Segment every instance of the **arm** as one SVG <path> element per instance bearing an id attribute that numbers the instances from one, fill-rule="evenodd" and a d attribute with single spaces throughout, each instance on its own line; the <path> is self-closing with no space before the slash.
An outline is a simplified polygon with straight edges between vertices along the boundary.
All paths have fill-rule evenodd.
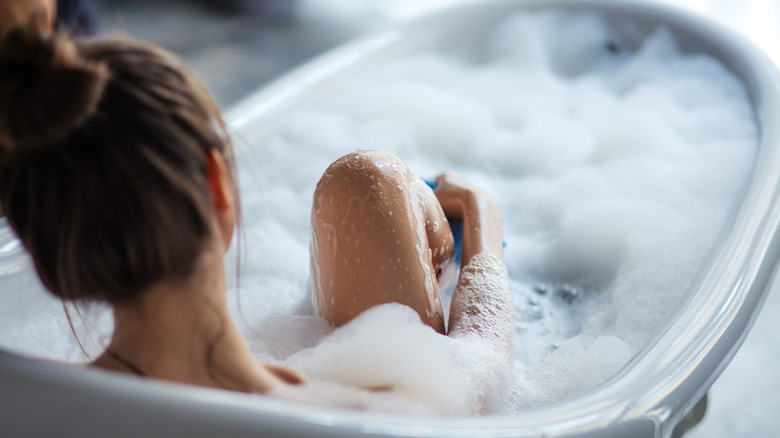
<path id="1" fill-rule="evenodd" d="M 513 307 L 506 268 L 503 261 L 502 220 L 498 207 L 489 195 L 466 182 L 454 172 L 449 172 L 439 177 L 435 192 L 447 217 L 463 221 L 463 244 L 460 276 L 451 302 L 448 335 L 454 338 L 474 340 L 485 343 L 504 358 L 511 361 L 514 339 Z"/>

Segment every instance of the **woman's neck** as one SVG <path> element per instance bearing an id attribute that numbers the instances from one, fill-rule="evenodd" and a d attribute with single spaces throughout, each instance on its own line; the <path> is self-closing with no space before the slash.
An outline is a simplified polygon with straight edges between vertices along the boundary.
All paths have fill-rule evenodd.
<path id="1" fill-rule="evenodd" d="M 186 280 L 159 283 L 131 302 L 114 306 L 115 328 L 111 343 L 105 353 L 95 361 L 95 365 L 177 382 L 249 392 L 266 392 L 283 382 L 254 360 L 228 310 L 225 295 L 225 275 L 221 251 L 208 251 L 203 256 L 193 276 Z"/>

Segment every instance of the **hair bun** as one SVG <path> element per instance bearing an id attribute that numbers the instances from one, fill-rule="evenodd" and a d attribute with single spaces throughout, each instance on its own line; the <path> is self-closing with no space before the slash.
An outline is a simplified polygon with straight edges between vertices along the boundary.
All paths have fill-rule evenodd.
<path id="1" fill-rule="evenodd" d="M 96 109 L 101 99 L 109 75 L 106 65 L 85 60 L 79 54 L 75 44 L 70 38 L 48 31 L 43 15 L 35 15 L 29 24 L 6 32 L 0 38 L 0 147 L 8 149 L 47 147 L 83 124 Z"/>

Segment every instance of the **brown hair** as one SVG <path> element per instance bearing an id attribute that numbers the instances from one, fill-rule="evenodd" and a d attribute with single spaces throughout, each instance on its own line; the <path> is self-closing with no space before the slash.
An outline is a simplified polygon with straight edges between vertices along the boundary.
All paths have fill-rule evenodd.
<path id="1" fill-rule="evenodd" d="M 0 40 L 0 204 L 10 224 L 32 256 L 39 278 L 52 293 L 64 299 L 100 300 L 115 303 L 130 300 L 160 280 L 188 278 L 211 231 L 212 206 L 206 174 L 206 156 L 213 147 L 219 151 L 232 169 L 232 149 L 217 106 L 199 80 L 170 54 L 148 45 L 127 39 L 74 40 L 47 30 L 39 16 L 26 26 L 1 33 Z"/>

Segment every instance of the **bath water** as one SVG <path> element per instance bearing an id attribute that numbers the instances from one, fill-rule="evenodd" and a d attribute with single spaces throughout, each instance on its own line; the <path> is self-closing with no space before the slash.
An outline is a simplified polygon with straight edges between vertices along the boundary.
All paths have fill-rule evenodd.
<path id="1" fill-rule="evenodd" d="M 713 58 L 698 54 L 681 54 L 671 33 L 660 27 L 638 47 L 622 43 L 628 23 L 607 23 L 597 15 L 549 11 L 509 16 L 473 48 L 424 53 L 377 66 L 346 85 L 297 110 L 270 130 L 263 126 L 247 126 L 236 139 L 243 214 L 241 234 L 228 255 L 229 272 L 240 271 L 239 281 L 232 277 L 229 292 L 234 312 L 257 358 L 285 364 L 308 373 L 318 384 L 292 397 L 340 406 L 421 413 L 472 414 L 487 405 L 486 413 L 504 413 L 547 405 L 588 390 L 613 375 L 657 333 L 686 299 L 687 290 L 724 227 L 752 165 L 758 141 L 758 129 L 742 84 Z M 326 167 L 341 155 L 360 149 L 383 149 L 397 154 L 419 175 L 429 178 L 452 168 L 493 196 L 503 212 L 505 252 L 515 310 L 515 366 L 510 376 L 482 349 L 436 334 L 403 305 L 387 305 L 373 309 L 336 331 L 313 312 L 309 267 L 309 222 L 314 186 Z M 48 302 L 34 317 L 3 335 L 2 344 L 17 351 L 64 360 L 79 360 L 57 302 Z M 86 309 L 84 318 L 91 326 L 80 334 L 95 351 L 110 336 L 110 319 L 102 309 Z M 356 388 L 394 388 L 372 394 Z M 449 305 L 451 290 L 444 292 L 445 307 Z M 242 256 L 236 266 L 238 242 Z"/>

